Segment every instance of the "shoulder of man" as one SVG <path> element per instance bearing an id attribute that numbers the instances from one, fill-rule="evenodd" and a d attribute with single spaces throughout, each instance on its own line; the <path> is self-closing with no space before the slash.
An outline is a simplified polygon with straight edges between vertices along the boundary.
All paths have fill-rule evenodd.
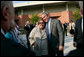
<path id="1" fill-rule="evenodd" d="M 81 18 L 77 20 L 76 23 L 80 23 L 82 19 L 83 18 Z"/>
<path id="2" fill-rule="evenodd" d="M 28 51 L 28 49 L 21 45 L 16 43 L 13 41 L 9 39 L 5 38 L 4 34 L 3 36 L 2 34 L 1 41 L 1 55 L 4 56 L 12 56 L 10 55 L 15 56 L 22 55 L 27 55 Z M 17 52 L 17 53 L 16 54 L 16 52 Z M 26 54 L 24 54 L 24 53 L 25 53 Z"/>
<path id="3" fill-rule="evenodd" d="M 60 23 L 60 20 L 54 19 L 52 19 L 52 22 L 59 23 Z"/>

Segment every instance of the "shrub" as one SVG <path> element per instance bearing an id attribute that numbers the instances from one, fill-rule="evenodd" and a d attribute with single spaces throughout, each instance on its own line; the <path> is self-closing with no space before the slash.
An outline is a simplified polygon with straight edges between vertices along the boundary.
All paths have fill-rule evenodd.
<path id="1" fill-rule="evenodd" d="M 36 23 L 39 19 L 40 18 L 36 12 L 35 15 L 34 13 L 30 19 L 31 21 L 35 26 Z"/>
<path id="2" fill-rule="evenodd" d="M 73 21 L 76 22 L 76 20 L 80 19 L 81 17 L 80 13 L 80 9 L 78 7 L 74 12 L 73 17 Z"/>

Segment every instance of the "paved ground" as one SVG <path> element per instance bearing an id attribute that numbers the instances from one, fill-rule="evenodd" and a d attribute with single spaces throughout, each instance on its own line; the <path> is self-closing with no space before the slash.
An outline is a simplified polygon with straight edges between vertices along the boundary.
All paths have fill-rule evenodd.
<path id="1" fill-rule="evenodd" d="M 64 47 L 64 56 L 65 56 L 71 51 L 77 48 L 73 47 L 73 37 L 71 37 L 71 36 L 68 32 L 68 36 L 65 36 L 65 40 Z"/>
<path id="2" fill-rule="evenodd" d="M 73 47 L 73 37 L 71 37 L 71 36 L 68 32 L 68 36 L 65 36 L 64 49 L 64 56 L 65 56 L 71 51 L 77 48 Z M 25 45 L 23 46 L 27 47 L 26 43 L 27 43 L 26 39 L 26 35 L 24 33 L 23 35 L 19 35 L 20 40 L 22 45 Z"/>
<path id="3" fill-rule="evenodd" d="M 24 35 L 19 35 L 19 41 L 21 44 L 27 48 L 27 45 L 26 34 L 22 34 Z"/>

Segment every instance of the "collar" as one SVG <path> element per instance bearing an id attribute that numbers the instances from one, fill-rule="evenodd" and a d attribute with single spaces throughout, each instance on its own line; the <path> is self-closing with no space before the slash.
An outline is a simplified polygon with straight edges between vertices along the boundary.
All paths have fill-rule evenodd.
<path id="1" fill-rule="evenodd" d="M 82 17 L 82 21 L 83 23 L 83 19 Z"/>
<path id="2" fill-rule="evenodd" d="M 49 22 L 51 22 L 51 18 L 50 17 Z"/>
<path id="3" fill-rule="evenodd" d="M 4 30 L 1 28 L 1 33 L 5 36 Z"/>

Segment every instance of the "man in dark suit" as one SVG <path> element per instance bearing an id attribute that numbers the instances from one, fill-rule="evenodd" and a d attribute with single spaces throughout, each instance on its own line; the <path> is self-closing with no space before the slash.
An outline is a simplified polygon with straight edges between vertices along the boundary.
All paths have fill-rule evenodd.
<path id="1" fill-rule="evenodd" d="M 78 19 L 76 22 L 75 32 L 74 39 L 74 45 L 77 49 L 75 50 L 80 52 L 78 54 L 80 55 L 78 56 L 83 56 L 84 52 L 83 54 L 84 50 L 84 44 L 83 31 L 83 1 L 79 1 L 80 11 L 80 15 L 81 13 L 82 18 Z M 76 53 L 76 55 L 77 55 L 77 54 Z"/>
<path id="2" fill-rule="evenodd" d="M 1 31 L 0 35 L 1 47 L 0 45 L 1 49 L 1 56 L 28 56 L 32 55 L 30 50 L 15 42 L 11 40 L 6 38 L 5 35 L 9 29 L 10 27 L 10 23 L 15 20 L 14 19 L 15 14 L 14 16 L 14 10 L 13 5 L 11 1 L 1 1 Z"/>
<path id="3" fill-rule="evenodd" d="M 77 20 L 75 29 L 74 42 L 73 44 L 75 48 L 76 46 L 76 49 L 71 51 L 67 56 L 83 56 L 84 52 L 84 41 L 83 37 L 82 24 L 82 18 L 78 19 L 80 20 Z"/>
<path id="4" fill-rule="evenodd" d="M 34 27 L 33 23 L 32 25 L 28 20 L 27 23 L 24 27 L 24 28 L 26 31 L 26 37 L 27 41 L 27 45 L 30 49 L 30 43 L 28 38 L 31 31 Z"/>
<path id="5" fill-rule="evenodd" d="M 67 23 L 63 24 L 64 28 L 64 33 L 67 37 Z"/>
<path id="6" fill-rule="evenodd" d="M 46 28 L 48 40 L 48 44 L 49 54 L 51 56 L 57 56 L 55 55 L 59 56 L 63 56 L 63 51 L 64 39 L 64 35 L 62 34 L 64 34 L 63 30 L 62 25 L 59 20 L 53 19 L 50 18 L 48 13 L 44 12 L 40 14 L 42 15 L 41 16 L 46 23 Z"/>

